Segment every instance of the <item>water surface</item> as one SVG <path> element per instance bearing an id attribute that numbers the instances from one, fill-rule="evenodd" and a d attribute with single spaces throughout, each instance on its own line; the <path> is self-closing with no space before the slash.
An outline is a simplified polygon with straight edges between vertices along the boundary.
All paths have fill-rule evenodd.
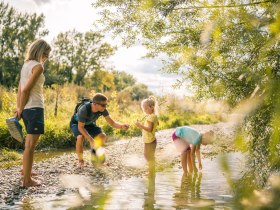
<path id="1" fill-rule="evenodd" d="M 139 178 L 135 177 L 109 183 L 104 186 L 95 186 L 81 185 L 77 192 L 73 192 L 65 193 L 61 196 L 57 195 L 50 196 L 46 198 L 29 201 L 20 202 L 17 206 L 26 208 L 39 209 L 106 209 L 110 210 L 123 209 L 234 209 L 231 203 L 232 194 L 226 177 L 233 179 L 239 178 L 244 167 L 243 156 L 239 153 L 231 153 L 226 155 L 231 172 L 226 174 L 221 168 L 220 163 L 223 157 L 222 155 L 212 159 L 203 159 L 203 171 L 189 176 L 184 176 L 181 168 L 177 167 L 167 169 L 161 172 L 157 172 L 156 176 Z M 121 173 L 121 171 L 116 171 L 116 173 Z"/>

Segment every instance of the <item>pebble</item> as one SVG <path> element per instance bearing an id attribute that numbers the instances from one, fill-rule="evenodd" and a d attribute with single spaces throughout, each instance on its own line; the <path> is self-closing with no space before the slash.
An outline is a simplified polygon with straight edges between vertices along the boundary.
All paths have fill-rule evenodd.
<path id="1" fill-rule="evenodd" d="M 132 168 L 124 165 L 123 162 L 122 157 L 131 155 L 143 158 L 141 161 L 144 161 L 143 150 L 144 146 L 141 137 L 133 137 L 130 141 L 126 140 L 121 140 L 124 142 L 110 142 L 105 145 L 106 153 L 106 163 L 99 167 L 96 167 L 91 164 L 89 158 L 91 153 L 85 149 L 84 157 L 89 159 L 84 161 L 86 161 L 86 166 L 82 169 L 77 169 L 77 161 L 75 153 L 64 153 L 63 155 L 39 162 L 35 162 L 33 168 L 37 172 L 41 175 L 33 178 L 42 180 L 42 186 L 27 188 L 20 188 L 21 178 L 19 173 L 21 166 L 15 166 L 3 169 L 0 170 L 0 208 L 7 205 L 12 205 L 20 201 L 25 197 L 31 199 L 41 197 L 46 197 L 51 195 L 56 196 L 60 196 L 72 192 L 78 192 L 79 188 L 69 189 L 63 186 L 60 182 L 60 176 L 65 174 L 74 175 L 81 175 L 87 177 L 91 185 L 101 186 L 112 183 L 114 181 L 130 177 L 142 177 L 146 172 L 146 168 Z M 193 127 L 202 132 L 212 129 L 217 133 L 220 142 L 201 148 L 202 154 L 206 156 L 216 154 L 220 151 L 227 149 L 229 150 L 233 149 L 232 144 L 234 129 L 231 123 L 217 123 L 219 124 L 207 125 L 193 125 Z M 156 153 L 157 165 L 158 170 L 175 165 L 180 166 L 179 154 L 175 154 L 167 160 L 161 161 L 161 157 L 164 157 L 168 145 L 172 145 L 171 136 L 174 129 L 169 129 L 156 132 L 158 141 Z M 228 148 L 220 148 L 225 146 L 226 144 Z"/>

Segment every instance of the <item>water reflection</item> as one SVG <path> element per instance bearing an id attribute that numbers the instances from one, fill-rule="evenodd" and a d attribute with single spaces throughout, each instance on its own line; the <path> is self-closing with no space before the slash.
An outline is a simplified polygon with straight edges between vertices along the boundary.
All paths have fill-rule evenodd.
<path id="1" fill-rule="evenodd" d="M 213 199 L 209 199 L 201 198 L 201 188 L 202 172 L 198 172 L 200 173 L 187 174 L 183 174 L 181 180 L 181 185 L 179 189 L 179 192 L 174 193 L 173 199 L 176 208 L 180 209 L 188 207 L 195 207 L 195 208 L 199 207 L 203 207 L 203 209 L 214 209 L 214 206 L 215 202 Z"/>
<path id="2" fill-rule="evenodd" d="M 203 172 L 195 173 L 187 175 L 183 175 L 181 168 L 176 167 L 166 169 L 153 175 L 138 177 L 134 177 L 113 181 L 107 184 L 94 185 L 90 184 L 93 177 L 89 177 L 81 175 L 65 174 L 60 176 L 61 182 L 61 191 L 54 194 L 42 195 L 37 199 L 22 199 L 24 195 L 19 196 L 19 201 L 12 204 L 13 209 L 104 209 L 108 210 L 123 209 L 145 209 L 149 210 L 158 209 L 234 209 L 230 203 L 232 196 L 229 186 L 226 180 L 224 172 L 219 167 L 220 157 L 210 159 L 204 159 L 204 165 Z M 229 156 L 229 164 L 232 170 L 234 178 L 238 178 L 242 168 L 239 163 L 241 156 L 235 153 Z"/>
<path id="3" fill-rule="evenodd" d="M 30 204 L 32 204 L 32 200 L 28 197 L 26 197 L 22 199 L 22 208 L 23 210 L 27 210 L 36 209 Z"/>
<path id="4" fill-rule="evenodd" d="M 143 206 L 142 206 L 144 210 L 154 210 L 154 204 L 156 203 L 155 196 L 155 180 L 156 174 L 154 173 L 150 173 L 148 177 L 147 188 L 147 193 L 144 193 L 144 202 Z"/>

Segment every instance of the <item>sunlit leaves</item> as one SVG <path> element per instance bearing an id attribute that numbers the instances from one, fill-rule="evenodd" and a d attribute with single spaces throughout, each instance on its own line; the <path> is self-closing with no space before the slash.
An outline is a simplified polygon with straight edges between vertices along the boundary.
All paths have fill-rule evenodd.
<path id="1" fill-rule="evenodd" d="M 233 111 L 238 111 L 240 118 L 239 123 L 246 119 L 244 130 L 239 132 L 236 138 L 236 144 L 241 150 L 249 149 L 252 161 L 248 164 L 261 176 L 257 181 L 258 185 L 263 185 L 267 179 L 271 166 L 279 166 L 279 135 L 280 119 L 278 108 L 280 104 L 277 102 L 280 82 L 276 79 L 280 76 L 280 49 L 279 38 L 280 26 L 279 1 L 225 1 L 221 0 L 207 1 L 187 1 L 181 0 L 175 1 L 169 0 L 156 2 L 149 0 L 145 1 L 130 1 L 125 9 L 121 10 L 125 15 L 130 13 L 141 14 L 128 19 L 126 15 L 118 19 L 124 25 L 133 24 L 138 32 L 137 39 L 141 34 L 141 43 L 149 49 L 149 56 L 156 56 L 160 54 L 165 54 L 167 58 L 163 70 L 168 73 L 175 73 L 181 76 L 179 83 L 187 82 L 196 95 L 202 98 L 212 98 L 226 100 L 233 107 L 237 108 Z M 121 8 L 126 0 L 110 4 L 116 8 Z M 109 23 L 104 18 L 103 23 Z M 127 34 L 132 35 L 128 29 Z"/>
<path id="2" fill-rule="evenodd" d="M 247 148 L 248 146 L 245 138 L 246 136 L 246 134 L 242 132 L 244 132 L 240 127 L 235 136 L 235 145 L 237 149 L 243 152 L 245 152 L 249 149 Z"/>
<path id="3" fill-rule="evenodd" d="M 0 2 L 0 38 L 1 36 L 0 45 L 0 84 L 9 87 L 17 85 L 18 81 L 18 77 L 21 66 L 24 60 L 24 56 L 27 46 L 37 38 L 45 35 L 49 32 L 43 28 L 44 24 L 44 16 L 35 14 L 21 13 L 17 12 L 14 8 L 3 2 Z"/>
<path id="4" fill-rule="evenodd" d="M 273 116 L 271 122 L 272 134 L 271 139 L 269 143 L 270 157 L 271 162 L 274 167 L 279 168 L 280 166 L 280 87 L 279 82 L 280 84 L 279 77 L 277 80 L 276 78 L 272 84 L 271 93 L 274 100 L 273 101 L 274 115 Z"/>
<path id="5" fill-rule="evenodd" d="M 272 33 L 272 34 L 277 35 L 279 35 L 280 31 L 280 12 L 278 12 L 276 16 L 275 21 L 269 25 L 269 28 Z"/>
<path id="6" fill-rule="evenodd" d="M 61 33 L 54 39 L 53 43 L 54 47 L 53 52 L 53 60 L 58 63 L 60 63 L 60 71 L 64 71 L 67 69 L 71 69 L 70 76 L 69 74 L 68 82 L 71 82 L 73 78 L 75 84 L 84 84 L 84 78 L 92 73 L 96 70 L 101 69 L 104 65 L 104 60 L 110 56 L 114 53 L 114 48 L 110 45 L 102 40 L 104 36 L 98 33 L 92 32 L 81 33 L 74 30 L 63 33 Z M 62 67 L 66 67 L 63 69 Z"/>

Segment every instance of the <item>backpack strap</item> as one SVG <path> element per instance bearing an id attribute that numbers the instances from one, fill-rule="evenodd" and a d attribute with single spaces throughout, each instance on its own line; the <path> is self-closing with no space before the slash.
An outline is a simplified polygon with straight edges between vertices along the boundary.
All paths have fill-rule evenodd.
<path id="1" fill-rule="evenodd" d="M 91 106 L 92 102 L 90 102 L 86 104 L 87 115 L 90 116 L 91 112 Z"/>

